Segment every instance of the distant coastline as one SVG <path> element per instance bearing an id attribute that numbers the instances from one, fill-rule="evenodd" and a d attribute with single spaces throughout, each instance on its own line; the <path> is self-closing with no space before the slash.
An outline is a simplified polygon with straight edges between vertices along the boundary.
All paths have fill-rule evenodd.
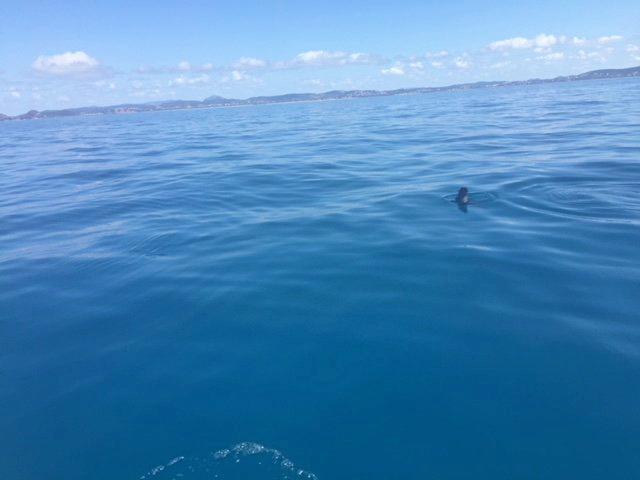
<path id="1" fill-rule="evenodd" d="M 489 81 L 459 84 L 440 87 L 421 87 L 381 91 L 377 90 L 337 90 L 321 93 L 306 93 L 251 97 L 247 99 L 230 99 L 218 96 L 210 96 L 201 101 L 195 100 L 174 100 L 136 104 L 123 104 L 103 107 L 97 106 L 41 111 L 33 110 L 21 115 L 11 116 L 0 114 L 0 121 L 26 120 L 61 117 L 115 114 L 192 109 L 234 107 L 238 106 L 322 101 L 355 98 L 404 95 L 484 88 L 490 88 L 563 82 L 569 82 L 586 80 L 640 77 L 640 66 L 621 69 L 605 69 L 591 71 L 576 75 L 562 76 L 549 79 L 534 79 L 519 81 Z"/>

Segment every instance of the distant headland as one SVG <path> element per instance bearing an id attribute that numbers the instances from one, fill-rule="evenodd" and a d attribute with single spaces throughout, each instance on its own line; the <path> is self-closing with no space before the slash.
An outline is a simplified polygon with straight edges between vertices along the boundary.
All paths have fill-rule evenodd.
<path id="1" fill-rule="evenodd" d="M 96 106 L 42 111 L 32 110 L 22 115 L 8 116 L 0 113 L 0 121 L 40 119 L 46 118 L 90 115 L 119 114 L 171 110 L 230 107 L 252 105 L 333 100 L 353 98 L 418 94 L 436 92 L 485 88 L 490 88 L 588 80 L 633 77 L 640 77 L 640 66 L 622 69 L 604 69 L 591 71 L 576 75 L 561 76 L 550 79 L 534 79 L 519 81 L 486 81 L 451 85 L 440 87 L 422 87 L 380 91 L 376 90 L 337 90 L 321 93 L 303 93 L 253 97 L 246 99 L 230 99 L 218 96 L 210 96 L 201 101 L 195 100 L 174 100 L 154 102 L 139 104 L 124 104 L 109 106 Z"/>

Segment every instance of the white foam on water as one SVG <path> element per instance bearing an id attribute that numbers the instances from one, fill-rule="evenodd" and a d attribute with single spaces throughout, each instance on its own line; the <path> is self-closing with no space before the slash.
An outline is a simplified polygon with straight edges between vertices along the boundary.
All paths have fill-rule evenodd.
<path id="1" fill-rule="evenodd" d="M 202 457 L 191 457 L 179 456 L 174 458 L 165 464 L 158 465 L 140 477 L 140 480 L 152 478 L 177 480 L 186 478 L 211 479 L 218 479 L 222 480 L 227 477 L 226 473 L 236 475 L 242 461 L 251 457 L 255 462 L 251 465 L 256 469 L 265 475 L 270 474 L 269 478 L 276 478 L 284 480 L 294 479 L 311 480 L 318 480 L 316 475 L 298 467 L 279 450 L 265 446 L 255 442 L 241 442 L 232 447 L 218 450 Z M 256 480 L 260 480 L 264 477 L 257 477 Z"/>

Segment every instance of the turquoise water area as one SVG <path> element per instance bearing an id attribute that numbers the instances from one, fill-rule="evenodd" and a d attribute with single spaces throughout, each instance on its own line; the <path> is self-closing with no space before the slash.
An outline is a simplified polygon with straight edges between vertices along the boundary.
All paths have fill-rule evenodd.
<path id="1" fill-rule="evenodd" d="M 395 480 L 640 479 L 640 79 L 623 79 L 311 103 L 0 123 L 0 478 L 10 480 L 227 479 Z M 465 184 L 476 200 L 464 211 L 449 200 Z"/>

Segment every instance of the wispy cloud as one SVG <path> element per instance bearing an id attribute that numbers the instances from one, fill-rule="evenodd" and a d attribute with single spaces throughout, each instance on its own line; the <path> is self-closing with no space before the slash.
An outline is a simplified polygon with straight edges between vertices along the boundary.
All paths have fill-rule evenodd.
<path id="1" fill-rule="evenodd" d="M 252 57 L 242 57 L 236 61 L 233 65 L 236 69 L 245 70 L 243 69 L 248 69 L 263 68 L 267 66 L 267 62 L 264 60 Z"/>
<path id="2" fill-rule="evenodd" d="M 425 54 L 425 57 L 428 58 L 440 58 L 445 57 L 449 55 L 449 52 L 445 50 L 440 50 L 442 51 L 433 52 L 429 52 Z"/>
<path id="3" fill-rule="evenodd" d="M 257 85 L 263 83 L 262 79 L 249 75 L 246 71 L 238 70 L 232 70 L 225 75 L 224 74 L 220 79 L 221 84 L 237 84 L 241 83 Z"/>
<path id="4" fill-rule="evenodd" d="M 515 37 L 507 39 L 491 42 L 488 47 L 492 50 L 502 50 L 511 48 L 515 49 L 526 48 L 531 48 L 531 42 L 529 39 L 522 37 Z"/>
<path id="5" fill-rule="evenodd" d="M 586 51 L 582 49 L 577 52 L 576 58 L 583 61 L 594 60 L 604 61 L 606 59 L 602 52 L 598 51 Z"/>
<path id="6" fill-rule="evenodd" d="M 381 73 L 384 75 L 393 75 L 400 76 L 405 75 L 405 71 L 403 67 L 399 65 L 398 65 L 387 68 L 383 69 L 382 68 Z"/>
<path id="7" fill-rule="evenodd" d="M 313 50 L 300 53 L 288 62 L 284 62 L 284 66 L 334 66 L 357 65 L 371 65 L 379 62 L 379 58 L 365 53 L 351 53 L 339 51 Z"/>
<path id="8" fill-rule="evenodd" d="M 190 76 L 182 75 L 174 79 L 169 82 L 169 86 L 173 86 L 196 85 L 210 83 L 211 77 L 206 74 L 195 76 Z"/>
<path id="9" fill-rule="evenodd" d="M 488 45 L 489 49 L 494 50 L 518 49 L 533 48 L 548 48 L 567 38 L 565 37 L 558 38 L 554 35 L 550 35 L 542 33 L 534 38 L 516 37 L 492 42 Z"/>
<path id="10" fill-rule="evenodd" d="M 288 60 L 270 62 L 266 60 L 254 57 L 242 57 L 230 64 L 220 66 L 216 68 L 210 63 L 195 66 L 186 60 L 172 66 L 140 66 L 135 73 L 144 74 L 193 73 L 208 73 L 215 69 L 223 73 L 233 76 L 233 71 L 243 72 L 253 70 L 277 70 L 322 67 L 339 67 L 351 65 L 379 65 L 388 62 L 383 57 L 364 53 L 354 53 L 339 51 L 317 50 L 311 50 L 300 53 Z"/>
<path id="11" fill-rule="evenodd" d="M 565 54 L 562 52 L 555 52 L 547 54 L 537 57 L 537 58 L 541 60 L 552 61 L 557 61 L 562 60 L 565 58 Z"/>
<path id="12" fill-rule="evenodd" d="M 521 36 L 495 41 L 488 45 L 489 49 L 495 51 L 504 51 L 512 49 L 534 49 L 538 52 L 548 51 L 552 47 L 559 45 L 571 45 L 575 46 L 594 45 L 605 45 L 623 40 L 623 37 L 619 35 L 602 36 L 591 41 L 583 37 L 576 36 L 568 37 L 564 35 L 560 35 L 546 34 L 542 33 L 532 38 L 528 38 Z"/>
<path id="13" fill-rule="evenodd" d="M 603 36 L 598 38 L 597 41 L 599 44 L 604 45 L 623 40 L 623 37 L 619 35 L 611 35 L 609 36 Z"/>
<path id="14" fill-rule="evenodd" d="M 214 65 L 211 63 L 205 63 L 201 65 L 192 65 L 189 61 L 183 60 L 176 65 L 170 66 L 149 66 L 147 65 L 139 67 L 136 71 L 136 73 L 143 74 L 156 74 L 179 73 L 184 73 L 188 72 L 197 73 L 203 73 L 210 72 L 214 69 Z"/>

